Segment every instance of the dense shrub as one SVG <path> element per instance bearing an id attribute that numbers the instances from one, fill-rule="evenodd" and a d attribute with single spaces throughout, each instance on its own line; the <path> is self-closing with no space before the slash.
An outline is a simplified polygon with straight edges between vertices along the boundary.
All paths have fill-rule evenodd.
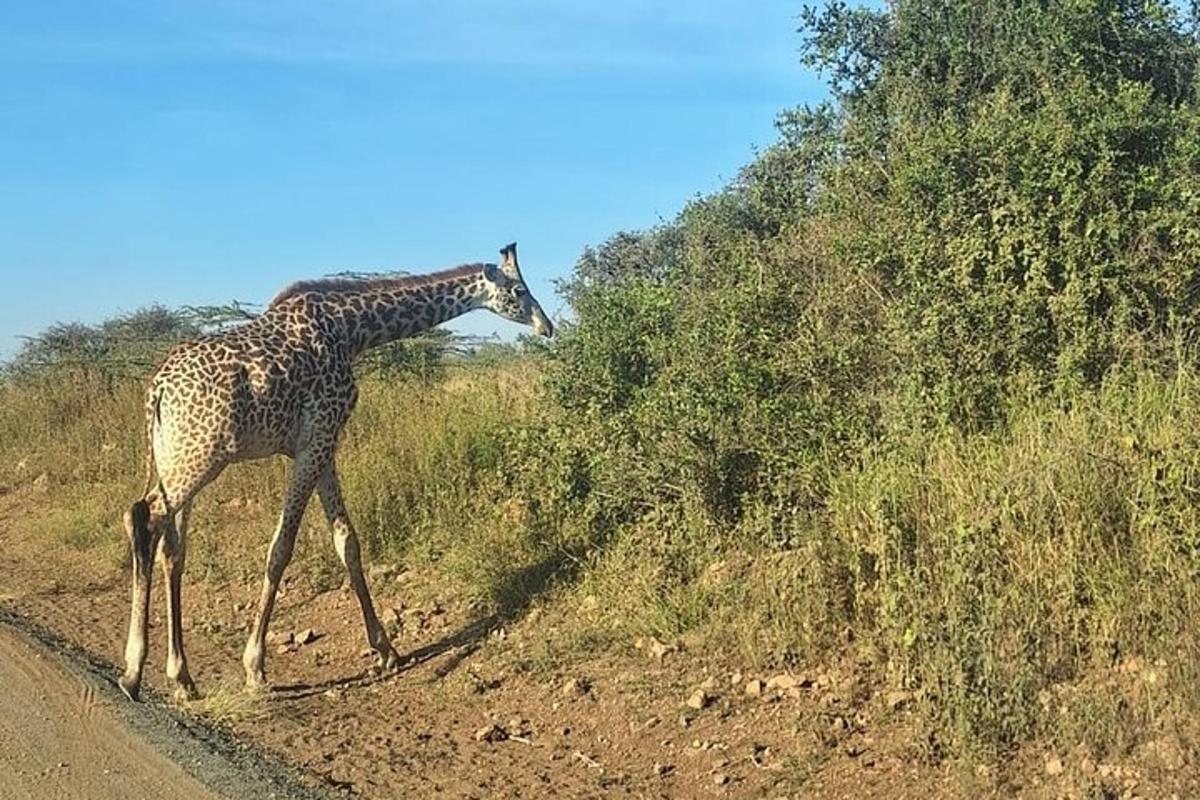
<path id="1" fill-rule="evenodd" d="M 520 457 L 523 484 L 509 484 L 542 519 L 574 532 L 593 565 L 586 582 L 612 599 L 611 623 L 669 634 L 709 624 L 743 639 L 753 655 L 786 660 L 830 646 L 847 627 L 885 659 L 893 680 L 921 689 L 939 736 L 961 748 L 1010 744 L 1043 724 L 1038 692 L 1129 652 L 1151 652 L 1196 631 L 1171 602 L 1188 602 L 1196 554 L 1182 542 L 1190 512 L 1186 492 L 1170 494 L 1171 523 L 1142 510 L 1144 453 L 1109 452 L 1112 437 L 1144 438 L 1137 427 L 1184 424 L 1191 407 L 1171 408 L 1174 380 L 1191 385 L 1191 335 L 1200 314 L 1199 45 L 1172 4 L 1121 0 L 1037 3 L 900 0 L 883 12 L 833 4 L 805 12 L 805 59 L 832 79 L 833 103 L 780 115 L 780 138 L 723 190 L 692 202 L 673 222 L 642 233 L 622 233 L 584 255 L 564 289 L 576 316 L 550 354 L 545 386 L 553 405 Z M 753 564 L 729 590 L 714 591 L 709 570 L 743 558 Z M 1195 454 L 1186 445 L 1172 450 L 1171 469 L 1190 470 Z M 1127 390 L 1157 398 L 1125 420 Z M 1052 573 L 1029 560 L 1052 551 Z"/>

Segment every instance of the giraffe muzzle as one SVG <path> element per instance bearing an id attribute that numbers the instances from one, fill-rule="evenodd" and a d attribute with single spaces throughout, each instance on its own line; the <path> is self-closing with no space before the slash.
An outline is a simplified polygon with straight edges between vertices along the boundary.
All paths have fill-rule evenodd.
<path id="1" fill-rule="evenodd" d="M 535 307 L 532 316 L 532 326 L 535 334 L 547 337 L 552 337 L 554 333 L 554 326 L 550 320 L 540 308 Z"/>

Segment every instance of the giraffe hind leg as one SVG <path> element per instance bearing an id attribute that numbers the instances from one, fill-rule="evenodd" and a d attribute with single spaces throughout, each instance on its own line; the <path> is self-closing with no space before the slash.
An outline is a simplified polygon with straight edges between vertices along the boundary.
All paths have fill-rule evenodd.
<path id="1" fill-rule="evenodd" d="M 124 517 L 125 528 L 131 544 L 133 566 L 132 573 L 131 608 L 129 629 L 125 650 L 125 670 L 118 683 L 123 692 L 133 701 L 139 698 L 142 675 L 146 654 L 146 635 L 154 554 L 158 539 L 157 528 L 147 501 L 142 499 L 133 504 Z"/>
<path id="2" fill-rule="evenodd" d="M 167 519 L 160 543 L 159 555 L 168 589 L 167 598 L 168 616 L 168 654 L 166 668 L 168 678 L 174 686 L 174 696 L 177 701 L 198 699 L 199 695 L 189 673 L 183 642 L 181 608 L 181 582 L 186 550 L 187 523 L 190 512 L 190 501 L 176 513 L 173 522 Z"/>

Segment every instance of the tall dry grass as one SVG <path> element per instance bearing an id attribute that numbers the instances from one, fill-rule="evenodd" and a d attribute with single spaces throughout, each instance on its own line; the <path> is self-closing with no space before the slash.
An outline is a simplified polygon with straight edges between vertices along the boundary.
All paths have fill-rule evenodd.
<path id="1" fill-rule="evenodd" d="M 948 428 L 921 433 L 826 476 L 828 494 L 821 510 L 790 518 L 785 548 L 764 546 L 753 512 L 731 529 L 685 503 L 600 529 L 566 487 L 577 478 L 563 450 L 537 434 L 555 410 L 539 407 L 538 364 L 519 360 L 496 366 L 452 368 L 438 381 L 368 378 L 339 454 L 346 494 L 370 558 L 400 561 L 431 571 L 447 588 L 493 610 L 515 612 L 540 595 L 564 621 L 545 656 L 558 664 L 645 635 L 688 639 L 758 664 L 813 666 L 849 654 L 876 684 L 911 690 L 936 745 L 950 752 L 994 754 L 1034 735 L 1103 752 L 1121 751 L 1158 731 L 1196 719 L 1200 644 L 1200 375 L 1188 367 L 1169 375 L 1136 367 L 1117 371 L 1097 390 L 1080 392 L 1067 403 L 1033 398 L 998 429 L 968 436 Z M 11 487 L 36 480 L 50 483 L 40 531 L 67 546 L 124 557 L 119 513 L 141 488 L 141 385 L 61 375 L 0 386 L 0 482 Z M 200 497 L 194 527 L 188 580 L 254 583 L 282 495 L 287 466 L 281 459 L 234 466 Z M 320 513 L 310 511 L 294 567 L 341 579 Z M 1114 680 L 1131 663 L 1154 678 L 1131 687 Z"/>

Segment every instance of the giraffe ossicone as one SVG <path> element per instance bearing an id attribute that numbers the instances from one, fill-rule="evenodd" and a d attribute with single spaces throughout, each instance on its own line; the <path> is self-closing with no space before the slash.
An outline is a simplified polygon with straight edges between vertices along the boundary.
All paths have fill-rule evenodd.
<path id="1" fill-rule="evenodd" d="M 300 281 L 277 294 L 263 314 L 239 327 L 176 345 L 151 377 L 146 400 L 147 488 L 124 516 L 133 556 L 130 621 L 120 686 L 131 699 L 138 699 L 147 649 L 146 636 L 153 562 L 159 556 L 167 583 L 168 675 L 178 699 L 198 696 L 187 666 L 182 635 L 180 590 L 186 550 L 188 515 L 195 496 L 231 463 L 282 454 L 294 459 L 285 502 L 269 546 L 258 612 L 242 656 L 248 689 L 265 687 L 265 639 L 279 583 L 289 561 L 301 518 L 313 490 L 317 492 L 362 612 L 368 642 L 385 668 L 397 667 L 399 660 L 375 612 L 363 572 L 358 542 L 342 497 L 334 456 L 339 435 L 357 400 L 352 364 L 363 351 L 419 332 L 478 308 L 486 309 L 550 337 L 554 327 L 524 283 L 514 243 L 502 248 L 500 264 L 476 263 L 424 275 L 359 280 L 335 279 Z"/>

